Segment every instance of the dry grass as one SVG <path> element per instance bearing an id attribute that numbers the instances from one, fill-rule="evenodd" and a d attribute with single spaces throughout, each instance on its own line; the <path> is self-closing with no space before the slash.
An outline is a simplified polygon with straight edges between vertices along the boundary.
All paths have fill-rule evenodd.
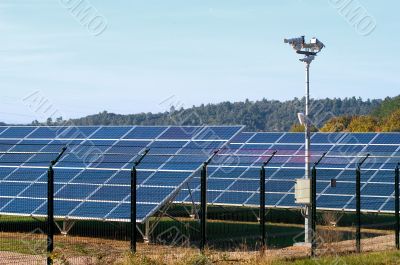
<path id="1" fill-rule="evenodd" d="M 202 255 L 196 248 L 184 247 L 174 247 L 155 245 L 138 244 L 138 254 L 132 255 L 126 251 L 129 247 L 129 242 L 125 241 L 71 236 L 55 236 L 56 242 L 54 256 L 55 264 L 88 265 L 112 264 L 119 265 L 143 264 L 160 265 L 215 264 L 221 265 L 236 264 L 255 264 L 264 265 L 287 264 L 284 262 L 297 261 L 307 258 L 310 252 L 307 247 L 290 247 L 282 249 L 268 249 L 262 254 L 255 251 L 251 252 L 244 247 L 229 252 L 216 251 L 209 249 Z M 27 242 L 38 248 L 45 239 L 43 235 L 16 233 L 0 233 L 1 246 L 9 245 L 10 249 L 0 253 L 0 264 L 44 264 L 46 255 L 32 255 L 36 250 L 30 251 Z M 338 230 L 351 232 L 351 228 L 341 228 L 330 226 L 320 227 L 319 233 L 324 237 L 325 243 L 320 245 L 319 254 L 328 255 L 343 255 L 354 251 L 354 240 L 343 241 L 336 235 Z M 394 235 L 387 235 L 362 240 L 363 251 L 381 251 L 393 249 L 394 245 Z M 387 233 L 383 231 L 367 230 L 371 233 Z M 330 222 L 331 217 L 325 219 Z"/>

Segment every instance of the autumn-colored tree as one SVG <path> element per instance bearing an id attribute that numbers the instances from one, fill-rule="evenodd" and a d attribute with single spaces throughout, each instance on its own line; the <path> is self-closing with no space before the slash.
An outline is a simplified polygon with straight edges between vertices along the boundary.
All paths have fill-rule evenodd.
<path id="1" fill-rule="evenodd" d="M 347 130 L 352 120 L 352 117 L 350 116 L 338 116 L 340 117 L 335 117 L 329 120 L 320 130 L 322 132 L 342 132 Z"/>
<path id="2" fill-rule="evenodd" d="M 292 126 L 290 130 L 290 132 L 305 132 L 305 126 L 300 124 L 296 124 L 292 125 Z M 311 129 L 311 132 L 317 132 L 319 131 L 318 128 L 312 125 L 310 129 Z"/>
<path id="3" fill-rule="evenodd" d="M 305 131 L 305 127 L 303 125 L 299 124 L 295 124 L 290 128 L 290 132 L 303 132 Z"/>
<path id="4" fill-rule="evenodd" d="M 383 123 L 382 127 L 382 131 L 387 132 L 400 132 L 400 109 L 398 109 L 398 110 L 392 113 Z"/>
<path id="5" fill-rule="evenodd" d="M 379 123 L 377 119 L 371 116 L 355 116 L 351 121 L 348 127 L 348 131 L 351 132 L 375 132 L 380 131 L 379 127 Z"/>

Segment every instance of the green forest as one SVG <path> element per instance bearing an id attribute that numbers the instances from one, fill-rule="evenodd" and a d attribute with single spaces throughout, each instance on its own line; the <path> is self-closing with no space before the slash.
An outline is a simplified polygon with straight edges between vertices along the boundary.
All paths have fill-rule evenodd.
<path id="1" fill-rule="evenodd" d="M 125 115 L 110 113 L 106 111 L 78 119 L 64 121 L 61 117 L 54 121 L 49 119 L 45 125 L 59 125 L 63 124 L 86 125 L 198 125 L 202 124 L 217 125 L 234 125 L 239 124 L 246 125 L 246 131 L 301 131 L 305 129 L 298 125 L 297 112 L 303 112 L 305 100 L 296 98 L 285 102 L 264 99 L 259 101 L 226 102 L 196 106 L 184 109 L 176 109 L 172 106 L 169 111 L 162 113 L 144 113 Z M 348 98 L 320 99 L 311 101 L 311 118 L 315 131 L 334 132 L 341 131 L 362 132 L 385 131 L 400 131 L 400 96 L 392 98 L 387 98 L 383 100 L 363 100 L 359 98 Z M 34 120 L 33 125 L 43 125 Z"/>

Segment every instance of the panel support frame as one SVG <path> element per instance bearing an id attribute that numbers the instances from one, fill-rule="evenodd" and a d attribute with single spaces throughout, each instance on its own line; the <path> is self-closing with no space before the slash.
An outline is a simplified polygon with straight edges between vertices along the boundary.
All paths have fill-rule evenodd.
<path id="1" fill-rule="evenodd" d="M 76 222 L 76 220 L 71 220 L 67 218 L 66 218 L 62 220 L 62 226 L 60 226 L 57 222 L 57 221 L 54 222 L 59 231 L 63 236 L 67 236 L 70 230 L 72 229 Z"/>

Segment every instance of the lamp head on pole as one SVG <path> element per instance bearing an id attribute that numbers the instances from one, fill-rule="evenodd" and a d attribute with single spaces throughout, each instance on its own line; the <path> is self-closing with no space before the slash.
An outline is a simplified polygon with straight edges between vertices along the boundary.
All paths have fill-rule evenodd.
<path id="1" fill-rule="evenodd" d="M 306 126 L 306 118 L 304 113 L 299 113 L 297 114 L 299 122 L 301 125 Z"/>
<path id="2" fill-rule="evenodd" d="M 284 39 L 284 43 L 287 43 L 292 46 L 293 49 L 299 54 L 304 55 L 304 58 L 300 59 L 300 61 L 307 63 L 305 64 L 310 64 L 315 58 L 315 57 L 325 46 L 321 41 L 316 38 L 315 37 L 311 39 L 309 43 L 305 43 L 305 38 L 306 37 L 302 36 L 296 38 Z"/>

